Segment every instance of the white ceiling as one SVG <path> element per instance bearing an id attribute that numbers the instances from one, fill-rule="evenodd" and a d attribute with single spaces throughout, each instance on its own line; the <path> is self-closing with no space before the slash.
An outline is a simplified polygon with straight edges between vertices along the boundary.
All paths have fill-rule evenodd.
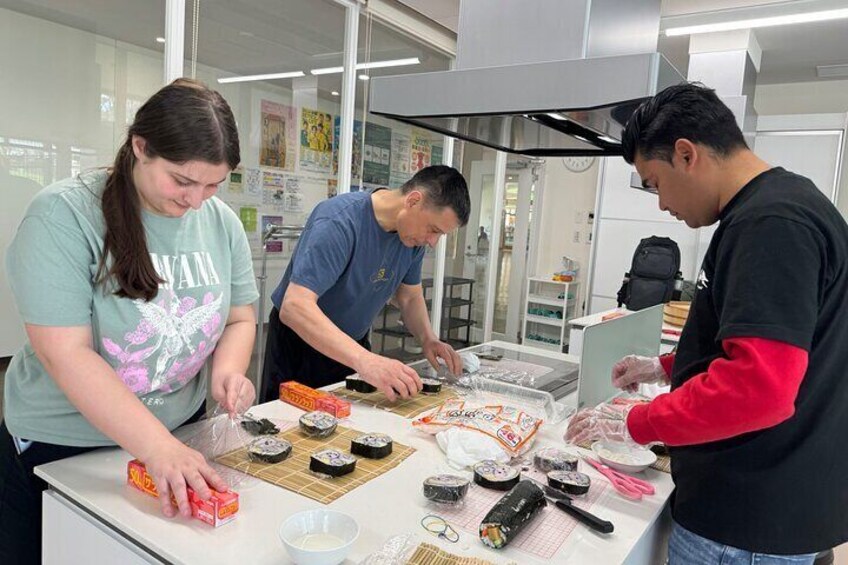
<path id="1" fill-rule="evenodd" d="M 765 84 L 819 80 L 816 76 L 816 65 L 831 64 L 848 64 L 848 19 L 836 21 L 757 29 L 755 33 L 763 52 L 762 64 L 757 82 Z M 749 8 L 763 11 L 763 15 L 769 15 L 776 10 L 791 13 L 833 8 L 840 2 L 812 0 L 663 0 L 661 12 L 664 26 L 672 20 L 680 21 L 693 16 L 725 13 L 728 19 L 733 19 L 733 14 Z M 458 28 L 459 0 L 398 0 L 456 33 Z M 661 34 L 657 48 L 685 75 L 688 65 L 688 36 L 668 38 Z"/>
<path id="2" fill-rule="evenodd" d="M 340 65 L 343 46 L 344 10 L 332 0 L 201 0 L 198 51 L 198 62 L 236 74 L 279 72 Z M 164 0 L 0 0 L 1 7 L 162 52 L 163 46 L 155 42 L 155 37 L 164 35 Z M 758 83 L 777 83 L 816 80 L 815 65 L 848 63 L 848 20 L 757 29 L 756 35 L 764 52 Z M 844 5 L 846 0 L 662 0 L 662 26 L 679 25 L 695 18 L 716 14 L 731 19 L 734 14 L 752 10 L 783 10 L 787 12 L 818 9 L 827 5 Z M 448 65 L 444 57 L 381 25 L 373 24 L 369 55 L 371 61 L 419 56 L 423 63 L 415 67 L 374 70 L 373 75 L 442 70 Z M 460 0 L 398 0 L 455 32 L 457 26 Z M 668 38 L 662 35 L 658 47 L 684 74 L 688 63 L 688 37 Z M 339 89 L 340 81 L 338 74 L 319 78 L 319 87 L 323 90 Z M 367 25 L 364 17 L 360 26 L 360 60 L 366 56 Z M 186 57 L 190 54 L 191 25 L 186 26 Z M 188 23 L 195 0 L 186 0 Z"/>

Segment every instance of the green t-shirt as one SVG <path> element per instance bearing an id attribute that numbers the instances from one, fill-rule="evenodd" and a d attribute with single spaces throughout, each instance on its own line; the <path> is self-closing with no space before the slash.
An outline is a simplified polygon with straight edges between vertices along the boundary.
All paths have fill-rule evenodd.
<path id="1" fill-rule="evenodd" d="M 42 190 L 32 201 L 7 252 L 6 272 L 22 318 L 28 324 L 48 326 L 91 326 L 95 351 L 115 369 L 115 373 L 170 430 L 176 428 L 196 412 L 206 397 L 206 379 L 195 378 L 222 334 L 230 306 L 251 304 L 258 298 L 249 245 L 239 219 L 226 204 L 214 197 L 204 202 L 200 210 L 190 210 L 181 218 L 169 218 L 142 211 L 148 250 L 159 276 L 165 280 L 152 302 L 118 297 L 110 291 L 117 287 L 93 284 L 104 243 L 105 225 L 99 201 L 108 175 L 101 169 L 59 182 Z M 4 414 L 10 434 L 24 439 L 71 446 L 115 445 L 84 418 L 55 384 L 27 342 L 12 360 L 6 372 Z"/>

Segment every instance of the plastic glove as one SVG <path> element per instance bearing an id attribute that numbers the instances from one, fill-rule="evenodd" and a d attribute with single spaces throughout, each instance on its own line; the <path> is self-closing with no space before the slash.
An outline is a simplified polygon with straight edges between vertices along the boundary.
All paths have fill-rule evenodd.
<path id="1" fill-rule="evenodd" d="M 603 404 L 594 409 L 584 409 L 577 413 L 570 421 L 564 437 L 565 441 L 577 445 L 581 445 L 601 440 L 606 441 L 634 443 L 627 428 L 626 420 L 632 405 L 617 405 Z"/>
<path id="2" fill-rule="evenodd" d="M 612 384 L 616 387 L 631 392 L 637 392 L 639 384 L 651 384 L 655 383 L 668 384 L 668 378 L 660 362 L 658 357 L 647 357 L 635 355 L 628 355 L 614 365 L 612 371 Z"/>

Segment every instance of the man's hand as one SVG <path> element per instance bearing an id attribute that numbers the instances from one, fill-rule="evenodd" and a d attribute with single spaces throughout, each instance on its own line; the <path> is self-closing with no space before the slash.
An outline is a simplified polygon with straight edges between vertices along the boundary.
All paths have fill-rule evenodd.
<path id="1" fill-rule="evenodd" d="M 639 384 L 650 384 L 657 383 L 668 384 L 668 378 L 658 358 L 633 355 L 628 355 L 614 365 L 612 371 L 612 383 L 615 387 L 636 393 Z"/>
<path id="2" fill-rule="evenodd" d="M 415 370 L 399 361 L 385 357 L 366 351 L 359 359 L 354 368 L 362 379 L 375 387 L 391 401 L 395 401 L 398 395 L 405 399 L 416 395 L 423 387 L 419 376 Z"/>
<path id="3" fill-rule="evenodd" d="M 603 404 L 593 409 L 584 409 L 577 413 L 570 421 L 564 438 L 566 442 L 578 445 L 600 440 L 616 442 L 623 442 L 634 443 L 627 428 L 626 420 L 632 405 L 619 405 Z"/>
<path id="4" fill-rule="evenodd" d="M 449 345 L 437 339 L 433 339 L 423 343 L 423 350 L 426 357 L 435 370 L 439 370 L 440 366 L 438 359 L 442 359 L 450 372 L 456 376 L 460 376 L 462 372 L 463 366 L 462 361 L 458 353 Z"/>

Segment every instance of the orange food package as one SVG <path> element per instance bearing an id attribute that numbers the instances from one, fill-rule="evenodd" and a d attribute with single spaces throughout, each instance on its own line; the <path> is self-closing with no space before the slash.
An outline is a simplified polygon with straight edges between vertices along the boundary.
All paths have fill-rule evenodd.
<path id="1" fill-rule="evenodd" d="M 318 410 L 326 412 L 339 419 L 350 416 L 351 408 L 350 402 L 324 391 L 317 390 L 295 381 L 289 381 L 280 384 L 280 400 L 298 407 L 308 412 Z"/>
<path id="2" fill-rule="evenodd" d="M 186 488 L 193 517 L 213 526 L 217 527 L 234 520 L 239 509 L 239 495 L 234 491 L 220 492 L 210 488 L 212 495 L 209 500 L 203 501 L 190 486 Z M 153 480 L 143 463 L 137 460 L 130 460 L 127 466 L 127 484 L 151 496 L 158 497 L 158 493 Z M 172 502 L 176 504 L 174 499 L 172 495 Z"/>

